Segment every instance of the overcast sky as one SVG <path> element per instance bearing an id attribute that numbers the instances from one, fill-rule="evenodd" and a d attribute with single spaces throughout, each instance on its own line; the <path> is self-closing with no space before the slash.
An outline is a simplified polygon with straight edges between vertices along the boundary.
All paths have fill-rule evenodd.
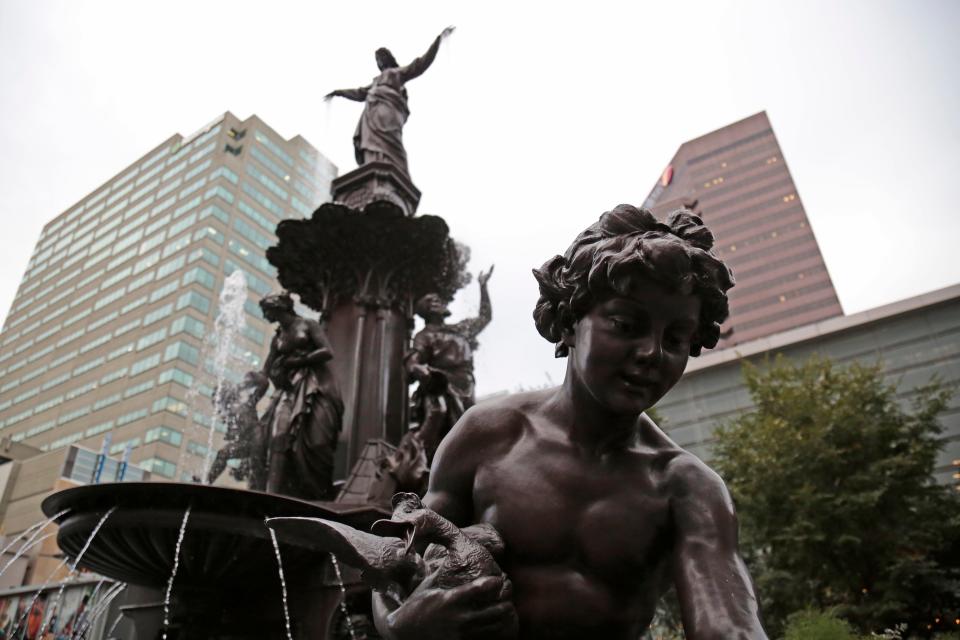
<path id="1" fill-rule="evenodd" d="M 423 53 L 435 35 L 450 23 L 458 28 L 431 69 L 408 86 L 412 114 L 404 132 L 412 178 L 424 193 L 419 212 L 444 216 L 456 238 L 472 247 L 472 272 L 497 263 L 490 285 L 495 314 L 477 355 L 478 393 L 540 385 L 562 377 L 562 363 L 552 359 L 552 347 L 537 336 L 530 315 L 538 292 L 529 270 L 565 248 L 580 230 L 618 202 L 641 203 L 680 143 L 762 110 L 768 113 L 847 314 L 960 282 L 960 222 L 955 197 L 960 167 L 959 3 L 950 1 L 780 2 L 476 3 L 164 1 L 114 2 L 0 0 L 0 320 L 5 316 L 43 225 L 173 133 L 188 135 L 227 109 L 243 118 L 255 113 L 286 138 L 300 133 L 346 172 L 354 167 L 350 138 L 362 105 L 341 100 L 326 106 L 321 97 L 332 89 L 366 85 L 376 72 L 373 50 L 388 45 L 402 64 Z M 454 302 L 454 320 L 477 309 L 478 292 L 474 283 Z"/>

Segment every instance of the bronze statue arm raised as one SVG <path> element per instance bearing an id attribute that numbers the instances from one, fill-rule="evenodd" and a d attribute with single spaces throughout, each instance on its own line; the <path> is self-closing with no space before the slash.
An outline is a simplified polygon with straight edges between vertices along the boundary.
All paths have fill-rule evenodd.
<path id="1" fill-rule="evenodd" d="M 737 522 L 732 499 L 719 476 L 691 454 L 683 454 L 672 461 L 668 468 L 674 523 L 677 532 L 673 573 L 680 604 L 685 635 L 692 640 L 712 640 L 718 638 L 757 640 L 768 639 L 759 621 L 757 600 L 747 568 L 737 550 Z"/>
<path id="2" fill-rule="evenodd" d="M 493 272 L 495 264 L 490 267 L 486 272 L 480 272 L 477 278 L 480 289 L 480 304 L 478 314 L 476 317 L 463 320 L 455 325 L 458 331 L 472 342 L 475 342 L 477 337 L 490 322 L 492 319 L 492 307 L 487 286 L 489 280 Z"/>
<path id="3" fill-rule="evenodd" d="M 340 89 L 332 91 L 324 96 L 324 100 L 329 100 L 335 97 L 342 97 L 354 101 L 365 102 L 370 86 L 365 87 L 350 89 Z"/>
<path id="4" fill-rule="evenodd" d="M 421 75 L 429 68 L 435 59 L 439 49 L 440 43 L 454 31 L 455 27 L 449 26 L 442 31 L 433 42 L 425 54 L 417 58 L 407 65 L 400 68 L 402 78 L 404 83 Z"/>

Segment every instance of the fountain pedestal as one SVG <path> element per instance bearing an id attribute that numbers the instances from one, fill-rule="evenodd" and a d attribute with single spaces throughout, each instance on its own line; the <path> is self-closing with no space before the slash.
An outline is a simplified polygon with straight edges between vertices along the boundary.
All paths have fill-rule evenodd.
<path id="1" fill-rule="evenodd" d="M 394 191 L 396 198 L 378 197 L 359 209 L 340 203 L 325 203 L 307 220 L 284 220 L 277 227 L 278 245 L 267 249 L 267 259 L 278 268 L 278 279 L 286 290 L 297 293 L 303 303 L 325 315 L 327 336 L 335 354 L 330 364 L 338 379 L 345 406 L 343 429 L 347 455 L 341 455 L 337 475 L 342 478 L 352 468 L 367 440 L 380 439 L 396 444 L 406 429 L 408 404 L 407 378 L 403 360 L 413 326 L 413 303 L 426 293 L 435 293 L 448 302 L 468 280 L 465 268 L 468 253 L 451 239 L 444 219 L 432 215 L 410 216 L 409 210 L 393 201 L 404 194 Z M 345 177 L 358 173 L 372 191 L 379 188 L 379 163 L 371 163 Z"/>
<path id="2" fill-rule="evenodd" d="M 333 200 L 360 211 L 371 203 L 381 201 L 389 202 L 397 206 L 408 216 L 414 216 L 420 199 L 421 193 L 406 174 L 392 163 L 376 161 L 365 164 L 335 179 L 331 184 Z"/>

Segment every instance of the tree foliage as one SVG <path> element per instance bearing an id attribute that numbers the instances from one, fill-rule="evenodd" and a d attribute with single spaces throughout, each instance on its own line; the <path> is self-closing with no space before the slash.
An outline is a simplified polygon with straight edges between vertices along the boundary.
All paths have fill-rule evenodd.
<path id="1" fill-rule="evenodd" d="M 960 501 L 955 490 L 935 483 L 931 476 L 940 446 L 938 415 L 946 408 L 951 392 L 937 383 L 918 390 L 909 410 L 898 404 L 896 388 L 884 382 L 879 366 L 853 365 L 842 369 L 817 356 L 796 366 L 781 358 L 760 368 L 744 364 L 744 377 L 756 408 L 717 430 L 714 464 L 723 475 L 735 499 L 741 523 L 741 549 L 753 573 L 767 629 L 778 636 L 789 613 L 807 609 L 832 610 L 864 631 L 879 630 L 904 621 L 921 634 L 936 617 L 951 623 L 960 615 Z"/>
<path id="2" fill-rule="evenodd" d="M 858 640 L 858 636 L 849 624 L 832 613 L 828 613 L 806 610 L 791 614 L 787 620 L 787 625 L 784 636 L 784 640 Z"/>

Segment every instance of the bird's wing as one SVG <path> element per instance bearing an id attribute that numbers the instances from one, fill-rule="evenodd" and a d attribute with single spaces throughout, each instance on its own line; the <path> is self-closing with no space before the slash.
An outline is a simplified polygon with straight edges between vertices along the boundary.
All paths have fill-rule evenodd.
<path id="1" fill-rule="evenodd" d="M 278 539 L 299 546 L 335 554 L 339 560 L 362 571 L 367 575 L 397 580 L 403 578 L 392 574 L 402 572 L 400 560 L 403 556 L 404 542 L 398 538 L 383 537 L 363 532 L 344 524 L 319 518 L 299 517 L 275 517 L 266 519 L 266 524 L 276 532 Z"/>

